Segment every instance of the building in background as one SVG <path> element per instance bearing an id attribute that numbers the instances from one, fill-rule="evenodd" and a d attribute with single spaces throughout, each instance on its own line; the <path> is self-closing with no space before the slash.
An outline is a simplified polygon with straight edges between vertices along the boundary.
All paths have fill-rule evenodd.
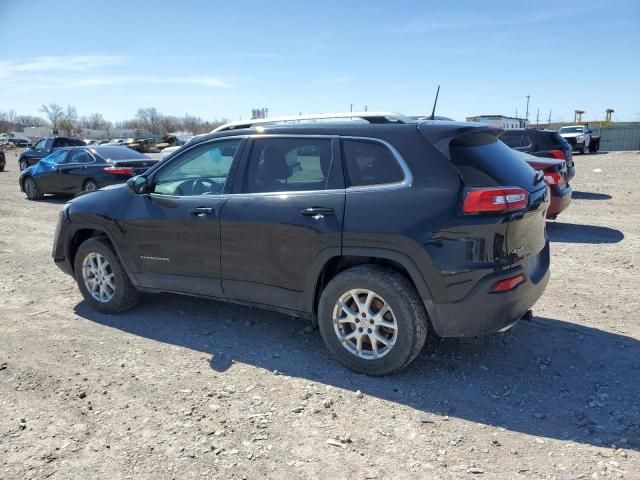
<path id="1" fill-rule="evenodd" d="M 48 127 L 25 127 L 22 133 L 22 136 L 33 140 L 45 137 L 51 136 L 52 132 L 51 128 L 47 126 Z"/>
<path id="2" fill-rule="evenodd" d="M 529 124 L 528 120 L 520 118 L 504 116 L 505 115 L 482 115 L 478 116 L 468 117 L 465 119 L 470 122 L 476 122 L 494 126 L 505 129 L 514 128 L 527 128 Z"/>

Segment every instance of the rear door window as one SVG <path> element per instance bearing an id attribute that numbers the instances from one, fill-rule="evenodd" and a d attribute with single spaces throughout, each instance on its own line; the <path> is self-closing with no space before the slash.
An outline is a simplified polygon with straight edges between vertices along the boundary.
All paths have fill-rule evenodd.
<path id="1" fill-rule="evenodd" d="M 404 181 L 405 176 L 397 158 L 384 144 L 376 141 L 348 139 L 343 139 L 342 144 L 342 150 L 344 162 L 346 166 L 348 181 L 348 186 L 365 186 L 391 184 Z"/>
<path id="2" fill-rule="evenodd" d="M 254 140 L 248 162 L 247 171 L 243 191 L 247 193 L 258 193 L 296 191 L 311 191 L 324 190 L 330 188 L 330 177 L 333 158 L 331 142 L 331 138 L 261 138 Z"/>

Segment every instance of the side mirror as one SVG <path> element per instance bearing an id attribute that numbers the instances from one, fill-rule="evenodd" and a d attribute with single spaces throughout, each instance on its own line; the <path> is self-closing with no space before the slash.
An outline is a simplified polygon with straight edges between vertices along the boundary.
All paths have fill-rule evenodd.
<path id="1" fill-rule="evenodd" d="M 133 193 L 138 194 L 144 194 L 149 193 L 149 187 L 148 182 L 146 177 L 142 175 L 138 175 L 128 179 L 126 183 L 128 187 Z"/>

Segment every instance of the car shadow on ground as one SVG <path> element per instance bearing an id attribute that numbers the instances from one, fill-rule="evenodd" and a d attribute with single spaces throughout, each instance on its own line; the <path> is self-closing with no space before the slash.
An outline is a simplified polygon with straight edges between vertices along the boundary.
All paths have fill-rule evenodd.
<path id="1" fill-rule="evenodd" d="M 612 196 L 608 194 L 597 193 L 576 191 L 574 190 L 572 193 L 572 200 L 608 200 L 612 199 Z"/>
<path id="2" fill-rule="evenodd" d="M 160 294 L 148 297 L 135 309 L 116 316 L 99 314 L 82 301 L 74 311 L 85 319 L 141 337 L 206 353 L 210 358 L 210 368 L 222 373 L 238 362 L 285 375 L 306 379 L 408 406 L 429 414 L 445 415 L 532 435 L 601 446 L 617 445 L 640 450 L 640 382 L 631 380 L 640 373 L 640 342 L 631 337 L 555 319 L 534 317 L 533 321 L 520 323 L 507 333 L 474 340 L 438 339 L 431 337 L 421 355 L 402 373 L 385 377 L 369 377 L 349 371 L 330 357 L 318 333 L 309 329 L 306 322 L 275 313 L 213 301 Z M 433 415 L 433 422 L 442 421 L 442 417 Z"/>
<path id="3" fill-rule="evenodd" d="M 66 203 L 70 200 L 74 198 L 73 196 L 57 195 L 45 195 L 42 199 L 30 201 L 36 203 L 42 203 L 57 204 L 62 205 Z M 25 200 L 29 201 L 26 196 L 25 194 Z"/>
<path id="4" fill-rule="evenodd" d="M 557 222 L 547 222 L 547 234 L 548 238 L 551 242 L 572 243 L 600 244 L 617 243 L 624 239 L 624 235 L 621 231 L 607 227 Z"/>

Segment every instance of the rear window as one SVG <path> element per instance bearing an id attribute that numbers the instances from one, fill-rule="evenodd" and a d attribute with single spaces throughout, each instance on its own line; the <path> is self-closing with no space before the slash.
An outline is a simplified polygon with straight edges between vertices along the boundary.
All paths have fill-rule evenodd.
<path id="1" fill-rule="evenodd" d="M 404 180 L 404 173 L 393 153 L 384 145 L 378 142 L 362 140 L 350 140 L 346 139 L 342 141 L 343 157 L 347 171 L 349 186 L 356 186 L 379 185 L 395 183 L 400 182 Z"/>
<path id="2" fill-rule="evenodd" d="M 499 141 L 493 134 L 486 132 L 480 132 L 460 136 L 451 141 L 450 145 L 451 161 L 459 170 L 467 186 L 515 186 L 530 189 L 534 186 L 535 172 L 525 161 L 518 157 L 518 153 Z"/>
<path id="3" fill-rule="evenodd" d="M 522 133 L 511 133 L 507 132 L 500 136 L 500 140 L 510 147 L 513 148 L 520 147 L 522 139 Z"/>
<path id="4" fill-rule="evenodd" d="M 95 152 L 101 157 L 107 160 L 131 160 L 138 159 L 142 160 L 144 159 L 148 160 L 149 158 L 133 150 L 126 147 L 101 147 L 95 149 Z"/>
<path id="5" fill-rule="evenodd" d="M 550 140 L 552 141 L 553 146 L 560 147 L 571 148 L 570 144 L 559 134 L 554 132 L 551 136 Z"/>

